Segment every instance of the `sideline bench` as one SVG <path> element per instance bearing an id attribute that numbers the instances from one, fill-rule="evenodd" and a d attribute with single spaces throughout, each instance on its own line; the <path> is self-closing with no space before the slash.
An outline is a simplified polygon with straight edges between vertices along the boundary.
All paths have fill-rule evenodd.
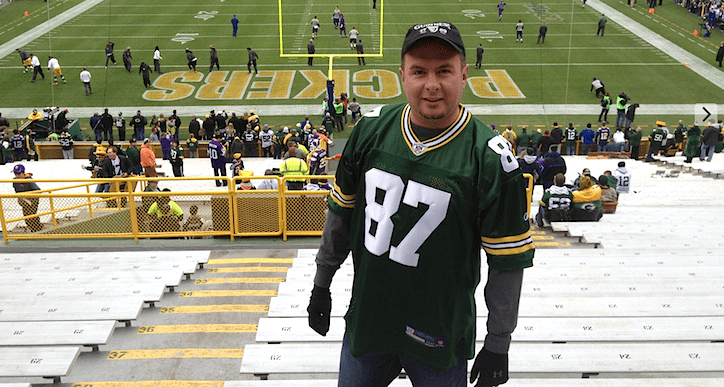
<path id="1" fill-rule="evenodd" d="M 0 346 L 69 345 L 79 345 L 92 347 L 93 352 L 98 350 L 99 345 L 106 345 L 115 329 L 116 321 L 112 320 L 105 321 L 81 321 L 33 322 L 26 321 L 16 322 L 0 322 Z"/>
<path id="2" fill-rule="evenodd" d="M 724 341 L 724 315 L 710 317 L 633 317 L 629 318 L 611 317 L 560 317 L 556 318 L 540 317 L 521 317 L 511 339 L 516 342 L 603 342 L 698 341 L 705 342 Z M 326 336 L 321 336 L 310 328 L 306 316 L 297 318 L 260 318 L 255 341 L 263 343 L 296 342 L 342 342 L 345 326 L 343 317 L 335 317 L 330 320 L 330 329 Z M 477 320 L 477 330 L 476 341 L 483 342 L 486 334 L 486 318 L 480 316 Z"/>
<path id="3" fill-rule="evenodd" d="M 576 343 L 558 344 L 526 343 L 512 342 L 510 349 L 510 372 L 543 374 L 570 373 L 586 376 L 604 373 L 614 373 L 703 372 L 719 372 L 724 371 L 722 356 L 724 352 L 724 343 Z M 325 373 L 332 375 L 338 372 L 341 343 L 291 344 L 284 343 L 275 345 L 263 344 L 251 344 L 245 346 L 240 370 L 241 374 L 252 374 L 263 377 L 270 374 Z M 476 352 L 482 348 L 482 343 L 476 343 Z M 468 362 L 468 368 L 472 367 L 472 362 Z"/>
<path id="4" fill-rule="evenodd" d="M 54 380 L 53 383 L 60 383 L 60 378 L 69 374 L 70 370 L 80 354 L 80 346 L 40 346 L 38 347 L 32 346 L 30 347 L 0 347 L 0 376 L 5 377 L 40 377 Z"/>

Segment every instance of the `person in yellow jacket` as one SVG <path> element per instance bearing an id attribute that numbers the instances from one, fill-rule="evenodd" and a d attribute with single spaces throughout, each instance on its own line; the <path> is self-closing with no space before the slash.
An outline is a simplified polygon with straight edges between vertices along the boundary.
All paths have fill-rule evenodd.
<path id="1" fill-rule="evenodd" d="M 508 124 L 506 129 L 503 133 L 502 135 L 511 145 L 511 151 L 512 149 L 514 156 L 516 153 L 517 144 L 516 146 L 517 135 L 512 129 L 512 125 Z"/>
<path id="2" fill-rule="evenodd" d="M 280 168 L 280 172 L 282 176 L 300 176 L 308 174 L 308 167 L 305 160 L 294 156 L 290 156 L 281 163 Z M 303 178 L 301 179 L 287 179 L 286 181 L 288 190 L 301 190 L 307 180 Z"/>
<path id="3" fill-rule="evenodd" d="M 602 217 L 603 209 L 601 202 L 601 198 L 602 190 L 588 175 L 584 175 L 579 178 L 579 190 L 573 192 L 573 212 L 572 216 L 573 220 L 582 220 L 597 221 Z"/>

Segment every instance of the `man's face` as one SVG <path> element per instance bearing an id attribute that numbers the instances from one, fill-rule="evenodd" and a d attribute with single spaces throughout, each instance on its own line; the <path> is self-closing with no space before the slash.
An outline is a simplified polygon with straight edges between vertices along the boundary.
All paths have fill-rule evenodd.
<path id="1" fill-rule="evenodd" d="M 444 129 L 455 121 L 459 112 L 459 106 L 468 76 L 469 66 L 462 61 L 459 53 L 446 43 L 438 39 L 422 40 L 405 54 L 403 65 L 399 70 L 404 90 L 411 108 L 411 119 L 415 124 L 432 129 Z"/>
<path id="2" fill-rule="evenodd" d="M 110 148 L 107 152 L 107 156 L 112 160 L 115 160 L 117 156 L 116 152 L 111 149 Z"/>

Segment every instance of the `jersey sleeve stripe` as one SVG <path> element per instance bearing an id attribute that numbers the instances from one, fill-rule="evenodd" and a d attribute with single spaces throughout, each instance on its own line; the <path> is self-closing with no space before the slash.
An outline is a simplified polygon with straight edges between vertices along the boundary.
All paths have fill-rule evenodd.
<path id="1" fill-rule="evenodd" d="M 507 256 L 520 254 L 530 250 L 534 250 L 535 246 L 533 242 L 531 242 L 523 246 L 511 248 L 494 249 L 487 246 L 483 245 L 483 247 L 487 254 L 493 256 Z"/>
<path id="2" fill-rule="evenodd" d="M 332 200 L 338 205 L 343 208 L 354 208 L 355 202 L 355 195 L 345 195 L 340 192 L 340 188 L 335 184 L 333 189 L 330 193 Z"/>
<path id="3" fill-rule="evenodd" d="M 349 202 L 354 203 L 356 194 L 347 195 L 343 194 L 341 188 L 337 185 L 336 181 L 334 184 L 333 191 L 340 199 L 341 200 L 345 202 Z"/>
<path id="4" fill-rule="evenodd" d="M 530 235 L 530 231 L 525 231 L 527 232 L 517 235 L 496 238 L 492 237 L 488 237 L 482 236 L 481 240 L 484 244 L 493 245 L 509 243 L 518 243 L 523 242 L 528 240 L 532 240 Z"/>

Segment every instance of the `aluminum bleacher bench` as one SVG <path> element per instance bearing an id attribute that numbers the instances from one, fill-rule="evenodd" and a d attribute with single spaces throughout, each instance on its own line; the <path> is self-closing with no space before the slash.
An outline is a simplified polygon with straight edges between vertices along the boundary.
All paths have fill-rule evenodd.
<path id="1" fill-rule="evenodd" d="M 65 299 L 59 299 L 35 302 L 31 304 L 15 303 L 0 305 L 0 322 L 35 321 L 73 321 L 96 320 L 113 320 L 125 323 L 126 326 L 131 326 L 131 321 L 137 319 L 144 305 L 142 300 L 136 298 L 132 299 L 101 300 L 97 301 L 81 301 Z"/>
<path id="2" fill-rule="evenodd" d="M 165 285 L 159 282 L 151 282 L 143 284 L 119 284 L 81 284 L 45 284 L 39 288 L 35 285 L 19 284 L 6 285 L 0 284 L 0 298 L 5 301 L 14 300 L 28 302 L 33 302 L 37 300 L 41 300 L 67 297 L 78 300 L 89 300 L 123 298 L 138 298 L 153 307 L 160 301 L 165 292 Z"/>
<path id="3" fill-rule="evenodd" d="M 668 341 L 684 342 L 689 341 L 710 342 L 724 339 L 724 316 L 712 316 L 708 317 L 523 317 L 519 318 L 517 327 L 512 337 L 514 342 L 645 342 Z M 255 341 L 261 343 L 324 342 L 341 342 L 344 334 L 345 324 L 343 317 L 333 317 L 330 322 L 330 329 L 326 336 L 321 336 L 309 327 L 307 317 L 295 318 L 260 318 Z M 483 341 L 486 334 L 486 318 L 478 316 L 476 341 Z"/>
<path id="4" fill-rule="evenodd" d="M 638 378 L 619 379 L 615 378 L 590 378 L 540 379 L 530 379 L 512 378 L 502 386 L 509 387 L 640 387 L 644 386 L 667 387 L 721 387 L 724 383 L 724 378 L 678 378 L 674 379 L 648 378 L 644 379 Z M 226 381 L 223 387 L 337 387 L 337 379 L 313 379 L 301 380 L 254 380 Z M 408 387 L 412 385 L 409 379 L 398 378 L 391 383 L 390 387 Z"/>
<path id="5" fill-rule="evenodd" d="M 179 286 L 182 280 L 183 274 L 181 270 L 161 271 L 125 271 L 111 272 L 95 270 L 86 272 L 61 272 L 57 273 L 50 271 L 39 271 L 20 273 L 16 273 L 3 282 L 9 284 L 39 284 L 36 286 L 42 286 L 42 284 L 52 284 L 73 282 L 77 285 L 82 283 L 95 284 L 133 284 L 155 282 L 159 282 L 163 284 L 173 292 L 175 287 Z"/>
<path id="6" fill-rule="evenodd" d="M 28 346 L 26 347 L 0 347 L 0 377 L 39 377 L 52 379 L 54 383 L 60 383 L 60 378 L 69 374 L 72 367 L 79 355 L 81 350 L 81 346 Z"/>
<path id="7" fill-rule="evenodd" d="M 116 320 L 103 320 L 101 321 L 59 321 L 51 322 L 43 321 L 33 322 L 29 321 L 7 322 L 0 322 L 0 346 L 27 346 L 50 345 L 79 345 L 91 347 L 94 351 L 98 350 L 99 345 L 106 345 L 115 329 Z"/>
<path id="8" fill-rule="evenodd" d="M 605 373 L 618 374 L 647 374 L 685 372 L 724 372 L 722 357 L 724 350 L 724 343 L 569 343 L 561 344 L 512 342 L 510 349 L 510 372 L 525 374 L 546 374 L 553 375 L 563 373 L 585 376 Z M 265 344 L 251 344 L 245 346 L 240 372 L 264 377 L 271 374 L 329 374 L 331 378 L 338 372 L 341 343 L 285 343 L 273 345 Z M 477 343 L 476 353 L 482 348 L 482 343 Z M 472 362 L 468 362 L 468 367 L 472 367 Z"/>

